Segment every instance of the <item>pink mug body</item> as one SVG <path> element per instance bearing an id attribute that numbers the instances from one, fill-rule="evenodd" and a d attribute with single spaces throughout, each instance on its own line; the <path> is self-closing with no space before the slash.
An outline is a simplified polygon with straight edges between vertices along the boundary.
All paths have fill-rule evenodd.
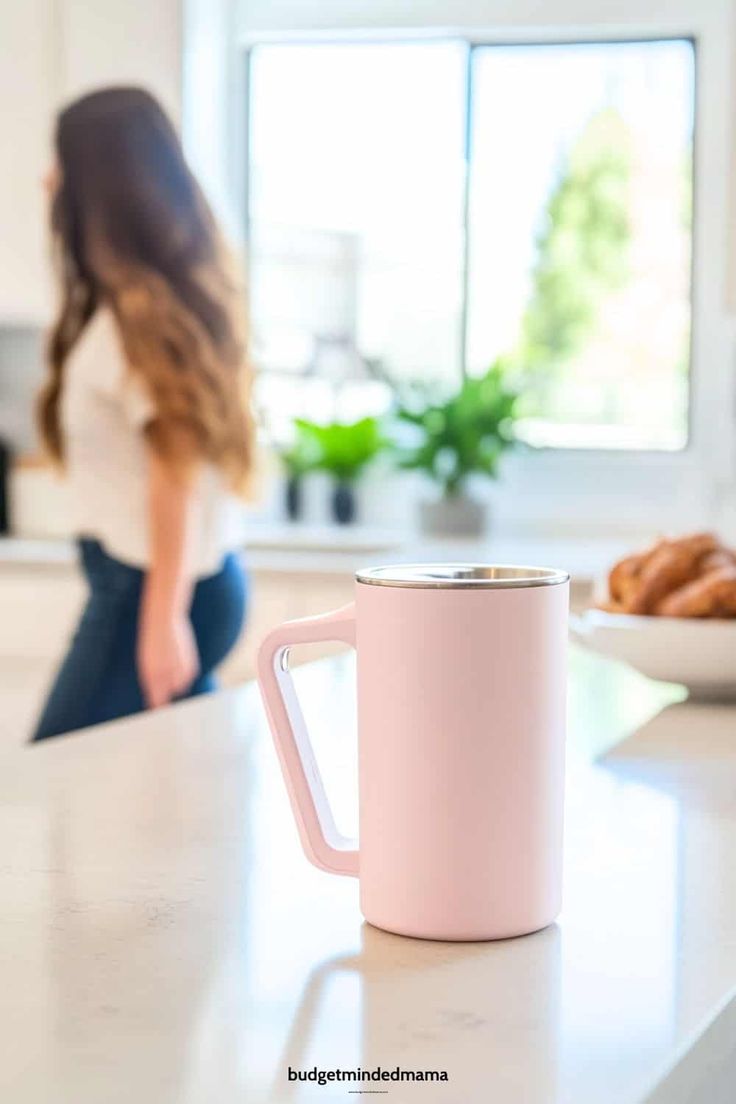
<path id="1" fill-rule="evenodd" d="M 359 874 L 361 909 L 366 920 L 383 929 L 410 936 L 442 940 L 500 939 L 537 930 L 552 922 L 560 910 L 564 775 L 568 585 L 566 574 L 542 569 L 466 568 L 491 575 L 465 580 L 457 564 L 433 568 L 377 569 L 357 574 L 355 607 L 281 627 L 263 643 L 258 676 L 308 858 L 334 873 Z M 287 694 L 279 657 L 288 640 L 313 638 L 315 622 L 322 638 L 348 639 L 357 648 L 360 848 L 337 836 L 295 699 Z M 274 669 L 284 709 L 274 697 Z"/>

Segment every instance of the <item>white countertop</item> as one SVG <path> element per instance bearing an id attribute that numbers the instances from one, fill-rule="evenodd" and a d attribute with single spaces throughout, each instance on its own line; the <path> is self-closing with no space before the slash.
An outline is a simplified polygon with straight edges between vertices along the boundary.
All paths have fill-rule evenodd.
<path id="1" fill-rule="evenodd" d="M 431 539 L 409 530 L 404 532 L 360 526 L 312 525 L 254 522 L 246 531 L 244 546 L 250 566 L 255 570 L 279 572 L 352 573 L 358 567 L 376 563 L 441 561 L 526 563 L 563 568 L 571 573 L 574 581 L 587 582 L 596 577 L 631 548 L 626 539 L 498 533 L 491 532 L 478 539 Z M 76 554 L 72 540 L 0 537 L 0 567 L 67 567 L 75 562 Z"/>
<path id="2" fill-rule="evenodd" d="M 303 859 L 254 686 L 32 747 L 9 749 L 0 755 L 1 878 L 0 1099 L 16 1104 L 214 1104 L 354 1100 L 346 1084 L 290 1085 L 286 1067 L 446 1069 L 448 1084 L 388 1084 L 387 1101 L 450 1104 L 623 1104 L 727 1101 L 716 1086 L 733 1084 L 736 1026 L 736 710 L 675 703 L 681 691 L 653 685 L 613 664 L 575 652 L 573 665 L 564 910 L 559 923 L 535 935 L 493 944 L 444 944 L 409 940 L 367 927 L 358 913 L 356 883 L 318 872 Z M 352 675 L 349 660 L 331 660 L 295 672 L 343 829 L 352 826 L 354 769 Z"/>

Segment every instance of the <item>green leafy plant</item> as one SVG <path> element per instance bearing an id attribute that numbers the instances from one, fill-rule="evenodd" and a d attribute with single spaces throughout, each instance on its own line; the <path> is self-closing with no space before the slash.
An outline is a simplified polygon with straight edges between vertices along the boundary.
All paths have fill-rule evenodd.
<path id="1" fill-rule="evenodd" d="M 338 482 L 352 483 L 357 480 L 365 468 L 387 446 L 377 418 L 367 417 L 352 423 L 333 422 L 325 425 L 301 419 L 295 420 L 298 431 L 314 446 L 315 454 L 314 468 L 332 474 Z"/>
<path id="2" fill-rule="evenodd" d="M 496 477 L 500 458 L 514 443 L 513 427 L 518 393 L 507 380 L 503 362 L 497 361 L 482 377 L 466 377 L 458 391 L 443 401 L 432 401 L 420 393 L 405 399 L 396 411 L 400 424 L 413 427 L 413 441 L 397 441 L 395 446 L 398 465 L 401 469 L 422 471 L 441 487 L 444 496 L 454 496 L 460 494 L 466 480 L 471 474 L 480 474 L 492 479 Z"/>

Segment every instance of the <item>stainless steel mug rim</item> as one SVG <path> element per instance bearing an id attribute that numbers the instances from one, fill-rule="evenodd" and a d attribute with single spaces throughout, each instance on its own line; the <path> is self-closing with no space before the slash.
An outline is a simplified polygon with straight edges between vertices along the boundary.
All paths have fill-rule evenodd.
<path id="1" fill-rule="evenodd" d="M 359 569 L 356 573 L 357 582 L 370 585 L 436 589 L 444 588 L 465 589 L 502 589 L 559 585 L 569 581 L 569 573 L 554 568 L 501 564 L 452 563 L 399 564 Z"/>

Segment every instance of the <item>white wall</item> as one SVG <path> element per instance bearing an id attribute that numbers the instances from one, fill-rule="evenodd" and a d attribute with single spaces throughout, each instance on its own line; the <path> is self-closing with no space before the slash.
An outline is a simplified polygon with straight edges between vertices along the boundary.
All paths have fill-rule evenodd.
<path id="1" fill-rule="evenodd" d="M 181 27 L 180 0 L 0 0 L 0 435 L 21 451 L 33 449 L 32 400 L 42 374 L 41 331 L 50 320 L 53 298 L 48 254 L 46 198 L 39 182 L 51 160 L 53 121 L 59 107 L 76 95 L 110 83 L 141 83 L 156 93 L 176 119 L 181 113 Z"/>
<path id="2" fill-rule="evenodd" d="M 400 3 L 395 0 L 234 0 L 238 5 L 238 23 L 241 35 L 259 37 L 271 33 L 288 33 L 296 31 L 332 31 L 380 28 L 448 29 L 504 31 L 511 35 L 533 27 L 537 34 L 559 35 L 561 26 L 571 29 L 599 26 L 611 35 L 635 22 L 639 26 L 646 21 L 679 32 L 695 19 L 722 14 L 725 6 L 722 0 L 628 0 L 404 0 Z"/>
<path id="3" fill-rule="evenodd" d="M 57 0 L 57 43 L 60 50 L 60 99 L 65 100 L 102 85 L 118 83 L 142 84 L 161 98 L 167 109 L 178 119 L 181 105 L 181 19 L 180 0 Z"/>
<path id="4" fill-rule="evenodd" d="M 72 97 L 100 85 L 123 82 L 143 83 L 160 97 L 177 119 L 181 109 L 181 29 L 180 0 L 0 0 L 0 273 L 0 325 L 19 321 L 43 324 L 47 319 L 50 305 L 45 226 L 45 205 L 39 182 L 50 157 L 53 116 L 58 107 Z"/>
<path id="5" fill-rule="evenodd" d="M 51 113 L 57 64 L 54 36 L 54 16 L 52 0 L 0 0 L 0 320 L 21 323 L 35 320 L 43 314 L 48 294 L 45 260 L 44 206 L 39 177 L 48 158 Z"/>
<path id="6" fill-rule="evenodd" d="M 242 106 L 245 101 L 245 73 L 238 41 L 237 10 L 233 0 L 183 0 L 182 31 L 183 59 L 183 80 L 182 134 L 188 159 L 233 240 L 240 240 L 243 229 L 244 204 L 240 202 L 244 186 L 244 159 L 245 149 Z"/>

